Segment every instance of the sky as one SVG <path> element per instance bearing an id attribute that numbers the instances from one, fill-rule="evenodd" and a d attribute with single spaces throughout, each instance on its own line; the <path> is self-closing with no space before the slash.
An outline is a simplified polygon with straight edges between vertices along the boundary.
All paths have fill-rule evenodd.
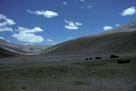
<path id="1" fill-rule="evenodd" d="M 17 44 L 21 44 L 25 45 L 26 44 L 47 45 L 53 45 L 59 43 L 76 38 L 103 32 L 112 30 L 122 25 L 132 22 L 132 21 L 136 21 L 136 0 L 0 0 L 0 38 L 11 42 Z"/>

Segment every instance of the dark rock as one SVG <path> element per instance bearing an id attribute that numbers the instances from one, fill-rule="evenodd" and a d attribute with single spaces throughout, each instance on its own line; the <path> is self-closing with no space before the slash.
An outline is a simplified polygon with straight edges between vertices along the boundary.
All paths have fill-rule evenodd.
<path id="1" fill-rule="evenodd" d="M 22 87 L 22 89 L 26 89 L 26 87 Z"/>
<path id="2" fill-rule="evenodd" d="M 52 76 L 52 79 L 56 79 L 57 77 L 56 76 Z"/>

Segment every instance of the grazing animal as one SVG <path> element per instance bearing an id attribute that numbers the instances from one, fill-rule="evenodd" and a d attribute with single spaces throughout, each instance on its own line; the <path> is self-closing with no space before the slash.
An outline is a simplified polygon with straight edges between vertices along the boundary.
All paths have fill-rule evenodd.
<path id="1" fill-rule="evenodd" d="M 111 55 L 110 58 L 119 58 L 119 56 L 113 55 Z"/>
<path id="2" fill-rule="evenodd" d="M 86 60 L 89 60 L 87 57 Z"/>
<path id="3" fill-rule="evenodd" d="M 26 89 L 26 87 L 22 87 L 22 89 Z"/>
<path id="4" fill-rule="evenodd" d="M 59 71 L 63 72 L 65 70 L 62 69 Z"/>
<path id="5" fill-rule="evenodd" d="M 102 59 L 102 57 L 95 57 L 95 59 Z"/>
<path id="6" fill-rule="evenodd" d="M 90 60 L 94 59 L 92 58 L 92 57 L 88 59 Z"/>
<path id="7" fill-rule="evenodd" d="M 130 60 L 118 60 L 118 63 L 121 64 L 126 63 L 130 63 Z"/>

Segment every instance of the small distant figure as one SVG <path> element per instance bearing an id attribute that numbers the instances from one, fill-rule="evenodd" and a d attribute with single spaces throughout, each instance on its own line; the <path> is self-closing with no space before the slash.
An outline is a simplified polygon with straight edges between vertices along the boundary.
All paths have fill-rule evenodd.
<path id="1" fill-rule="evenodd" d="M 65 70 L 61 69 L 60 72 L 63 72 Z"/>
<path id="2" fill-rule="evenodd" d="M 102 57 L 95 57 L 95 59 L 102 59 Z"/>
<path id="3" fill-rule="evenodd" d="M 90 60 L 94 59 L 92 58 L 92 57 L 88 59 Z"/>
<path id="4" fill-rule="evenodd" d="M 118 60 L 118 63 L 121 64 L 126 63 L 130 63 L 130 60 Z"/>
<path id="5" fill-rule="evenodd" d="M 111 55 L 110 58 L 119 58 L 119 56 L 115 55 Z"/>
<path id="6" fill-rule="evenodd" d="M 56 76 L 52 76 L 52 79 L 56 79 L 57 77 Z"/>
<path id="7" fill-rule="evenodd" d="M 22 87 L 22 89 L 26 89 L 26 87 Z"/>
<path id="8" fill-rule="evenodd" d="M 87 57 L 86 60 L 89 60 Z"/>

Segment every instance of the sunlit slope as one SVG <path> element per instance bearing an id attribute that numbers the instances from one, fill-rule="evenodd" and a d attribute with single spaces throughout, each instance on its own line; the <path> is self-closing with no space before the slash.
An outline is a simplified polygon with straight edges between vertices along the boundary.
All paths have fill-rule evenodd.
<path id="1" fill-rule="evenodd" d="M 43 51 L 49 47 L 51 46 L 49 45 L 22 45 L 14 44 L 5 40 L 0 38 L 0 47 L 12 52 L 23 54 L 36 53 L 41 53 L 39 52 Z"/>
<path id="2" fill-rule="evenodd" d="M 122 32 L 107 34 L 99 36 L 93 37 L 95 36 L 89 36 L 80 38 L 73 40 L 68 41 L 54 46 L 50 48 L 47 50 L 46 51 L 47 54 L 74 54 L 91 53 L 136 53 L 136 31 L 131 31 L 133 32 Z"/>

